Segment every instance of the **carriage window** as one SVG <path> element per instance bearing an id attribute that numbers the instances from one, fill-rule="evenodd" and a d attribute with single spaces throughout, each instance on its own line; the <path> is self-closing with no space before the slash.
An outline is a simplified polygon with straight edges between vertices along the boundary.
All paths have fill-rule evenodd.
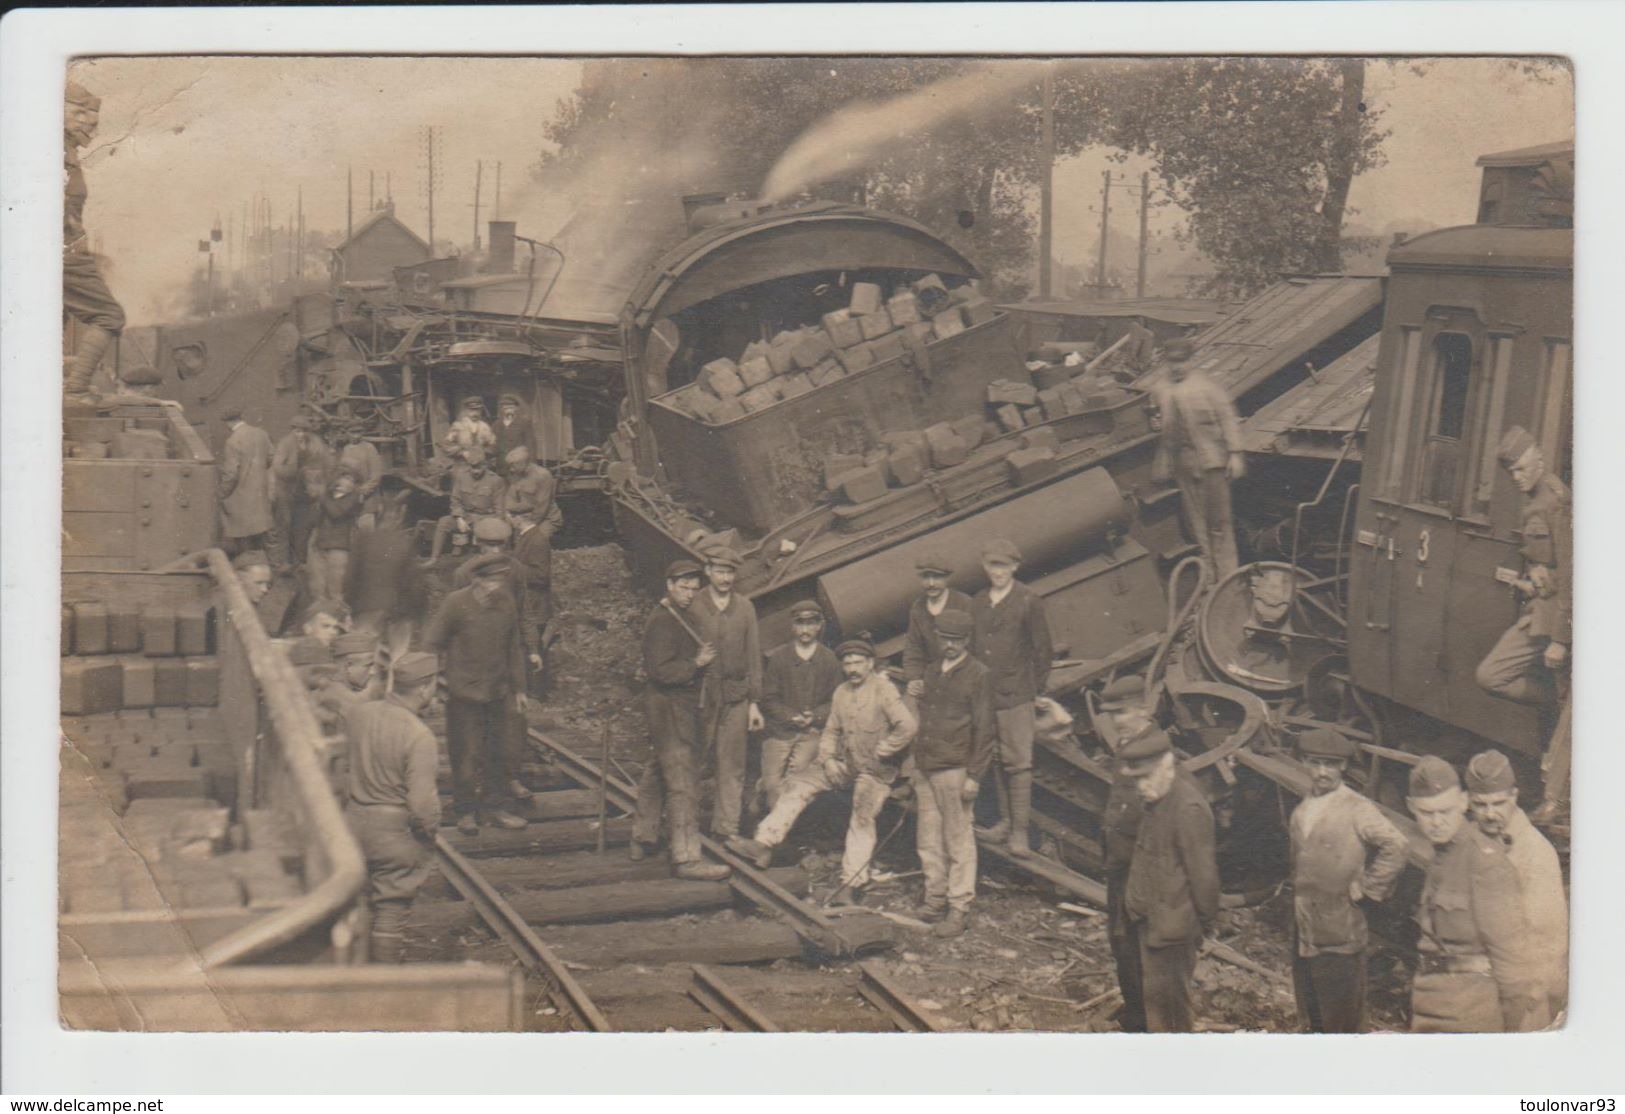
<path id="1" fill-rule="evenodd" d="M 1489 364 L 1491 371 L 1491 395 L 1484 422 L 1481 428 L 1476 477 L 1470 509 L 1471 513 L 1482 515 L 1487 514 L 1498 470 L 1496 452 L 1503 429 L 1506 394 L 1510 377 L 1514 338 L 1507 336 L 1492 337 Z"/>
<path id="2" fill-rule="evenodd" d="M 1570 453 L 1572 438 L 1571 366 L 1572 354 L 1568 340 L 1548 339 L 1544 345 L 1542 384 L 1538 433 L 1540 445 L 1546 457 L 1566 481 L 1572 475 Z"/>
<path id="3" fill-rule="evenodd" d="M 1456 496 L 1461 458 L 1461 443 L 1465 428 L 1472 362 L 1472 342 L 1466 335 L 1442 332 L 1434 340 L 1430 400 L 1424 445 L 1424 455 L 1419 497 L 1422 502 L 1448 508 L 1452 506 Z"/>
<path id="4" fill-rule="evenodd" d="M 1394 406 L 1390 416 L 1387 446 L 1388 456 L 1382 491 L 1387 498 L 1396 499 L 1400 496 L 1406 473 L 1412 436 L 1411 427 L 1412 402 L 1420 351 L 1420 330 L 1411 326 L 1401 329 L 1400 362 Z"/>

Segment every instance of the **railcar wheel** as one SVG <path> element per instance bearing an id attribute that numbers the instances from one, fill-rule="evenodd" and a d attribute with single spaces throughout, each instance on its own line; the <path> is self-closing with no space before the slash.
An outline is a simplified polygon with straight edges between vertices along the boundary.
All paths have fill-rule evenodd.
<path id="1" fill-rule="evenodd" d="M 1313 668 L 1330 654 L 1341 654 L 1345 644 L 1345 627 L 1335 600 L 1335 582 L 1280 562 L 1262 562 L 1240 568 L 1219 582 L 1203 605 L 1197 621 L 1197 644 L 1203 660 L 1216 677 L 1266 696 L 1281 697 L 1303 691 Z"/>

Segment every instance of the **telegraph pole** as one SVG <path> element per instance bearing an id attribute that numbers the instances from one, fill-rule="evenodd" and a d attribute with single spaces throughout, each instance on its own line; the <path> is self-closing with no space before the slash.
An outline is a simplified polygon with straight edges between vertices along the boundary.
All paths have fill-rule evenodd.
<path id="1" fill-rule="evenodd" d="M 368 212 L 369 216 L 376 207 L 375 200 L 375 170 L 369 170 L 368 175 Z"/>
<path id="2" fill-rule="evenodd" d="M 347 241 L 353 234 L 353 166 L 347 166 L 347 200 L 346 213 L 347 217 L 346 236 Z"/>
<path id="3" fill-rule="evenodd" d="M 434 155 L 435 139 L 433 125 L 425 127 L 425 135 L 427 166 L 426 182 L 428 241 L 430 249 L 430 257 L 434 258 L 434 209 L 435 163 Z"/>
<path id="4" fill-rule="evenodd" d="M 1042 84 L 1042 123 L 1040 243 L 1039 274 L 1039 297 L 1046 300 L 1051 294 L 1053 220 L 1053 174 L 1055 151 L 1053 66 L 1046 63 Z"/>
<path id="5" fill-rule="evenodd" d="M 495 193 L 492 220 L 501 220 L 501 192 L 502 170 L 502 162 L 498 161 L 496 166 Z"/>
<path id="6" fill-rule="evenodd" d="M 473 207 L 473 249 L 476 254 L 481 249 L 480 220 L 481 187 L 483 170 L 483 161 L 477 161 L 475 189 Z"/>
<path id="7" fill-rule="evenodd" d="M 1099 249 L 1096 280 L 1097 297 L 1103 297 L 1106 283 L 1108 218 L 1109 212 L 1111 181 L 1111 172 L 1108 168 L 1103 174 L 1102 211 Z"/>
<path id="8" fill-rule="evenodd" d="M 297 207 L 296 243 L 295 256 L 297 267 L 297 278 L 302 281 L 305 276 L 305 221 L 302 204 L 302 184 L 297 189 Z"/>
<path id="9" fill-rule="evenodd" d="M 1138 258 L 1136 297 L 1142 300 L 1145 296 L 1148 235 L 1149 172 L 1143 172 L 1141 178 L 1141 191 Z"/>

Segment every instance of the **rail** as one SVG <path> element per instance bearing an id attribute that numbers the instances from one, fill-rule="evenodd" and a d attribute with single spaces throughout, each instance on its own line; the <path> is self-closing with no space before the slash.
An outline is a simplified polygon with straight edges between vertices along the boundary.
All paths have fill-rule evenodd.
<path id="1" fill-rule="evenodd" d="M 731 1032 L 782 1032 L 781 1028 L 758 1010 L 713 968 L 703 964 L 693 964 L 693 981 L 688 994 L 710 1013 L 719 1018 Z"/>
<path id="2" fill-rule="evenodd" d="M 316 855 L 307 857 L 307 869 L 322 879 L 297 900 L 200 949 L 195 962 L 206 969 L 242 961 L 291 941 L 338 914 L 357 896 L 366 876 L 362 852 L 347 825 L 319 759 L 322 735 L 303 687 L 286 658 L 274 649 L 224 552 L 211 548 L 200 556 L 218 587 L 223 607 L 218 637 L 222 658 L 222 706 L 226 705 L 228 658 L 240 653 L 257 687 L 270 727 L 269 738 L 278 749 L 293 807 Z M 259 714 L 250 689 L 236 703 L 235 714 Z M 248 677 L 237 678 L 246 687 Z"/>
<path id="3" fill-rule="evenodd" d="M 443 836 L 437 835 L 435 841 L 436 856 L 442 873 L 489 926 L 507 944 L 525 968 L 544 982 L 557 1002 L 572 1012 L 588 1030 L 596 1032 L 612 1032 L 614 1028 L 557 956 L 512 907 Z"/>
<path id="4" fill-rule="evenodd" d="M 898 1029 L 905 1032 L 944 1032 L 946 1027 L 893 983 L 871 962 L 859 963 L 860 979 L 858 988 L 861 996 L 890 1018 Z"/>

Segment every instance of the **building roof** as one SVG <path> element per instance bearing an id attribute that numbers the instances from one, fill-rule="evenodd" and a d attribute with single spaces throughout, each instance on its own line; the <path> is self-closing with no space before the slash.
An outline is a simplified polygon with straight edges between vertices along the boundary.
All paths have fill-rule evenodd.
<path id="1" fill-rule="evenodd" d="M 1393 247 L 1387 256 L 1391 267 L 1484 267 L 1508 269 L 1533 268 L 1543 270 L 1571 269 L 1573 262 L 1573 229 L 1529 226 L 1469 225 L 1437 230 L 1419 235 Z"/>
<path id="2" fill-rule="evenodd" d="M 428 243 L 395 215 L 391 208 L 375 210 L 359 224 L 355 226 L 350 235 L 332 250 L 342 252 L 349 246 L 375 227 L 387 221 L 402 230 L 422 247 L 426 256 L 432 253 Z"/>
<path id="3" fill-rule="evenodd" d="M 1343 437 L 1357 426 L 1362 433 L 1369 428 L 1368 405 L 1374 386 L 1381 336 L 1379 332 L 1363 340 L 1351 350 L 1262 407 L 1243 422 L 1243 444 L 1248 452 L 1334 459 L 1341 449 Z M 1359 440 L 1350 450 L 1349 459 L 1359 461 L 1362 450 Z"/>
<path id="4" fill-rule="evenodd" d="M 1227 313 L 1226 304 L 1217 300 L 1201 299 L 1148 298 L 1127 300 L 1061 299 L 1040 300 L 1032 299 L 999 307 L 1012 312 L 1083 318 L 1120 318 L 1141 316 L 1169 324 L 1184 325 L 1210 325 L 1222 319 Z"/>
<path id="5" fill-rule="evenodd" d="M 1555 157 L 1566 156 L 1572 158 L 1575 151 L 1574 139 L 1486 154 L 1479 157 L 1476 163 L 1479 167 L 1537 165 Z"/>

